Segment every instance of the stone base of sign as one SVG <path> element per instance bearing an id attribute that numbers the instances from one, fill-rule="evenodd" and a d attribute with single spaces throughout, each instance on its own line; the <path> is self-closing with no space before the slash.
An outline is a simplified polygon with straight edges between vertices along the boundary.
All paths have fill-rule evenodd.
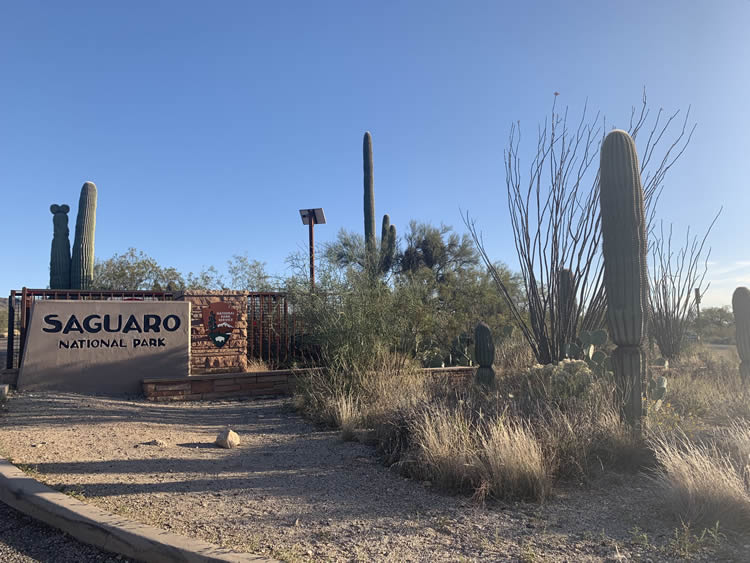
<path id="1" fill-rule="evenodd" d="M 191 305 L 191 356 L 190 375 L 208 374 L 241 373 L 246 371 L 248 367 L 247 350 L 247 312 L 248 292 L 219 290 L 215 291 L 189 291 L 180 292 L 175 297 L 175 301 L 189 301 Z M 228 340 L 223 346 L 219 347 L 212 341 L 204 324 L 203 317 L 203 309 L 216 302 L 227 303 L 237 311 L 237 318 L 236 325 Z"/>
<path id="2" fill-rule="evenodd" d="M 293 392 L 295 379 L 306 375 L 312 370 L 277 370 L 262 372 L 218 374 L 197 375 L 184 378 L 156 378 L 144 379 L 142 385 L 144 394 L 147 399 L 155 401 L 170 401 L 203 400 L 237 397 L 250 397 L 288 395 Z"/>
<path id="3" fill-rule="evenodd" d="M 295 380 L 309 376 L 314 370 L 308 368 L 298 370 L 280 370 L 260 372 L 215 374 L 192 376 L 184 378 L 152 378 L 143 380 L 143 392 L 147 399 L 160 402 L 175 401 L 207 400 L 229 398 L 289 395 L 293 392 Z M 449 367 L 447 368 L 427 368 L 422 370 L 424 374 L 437 378 L 441 377 L 458 386 L 471 380 L 476 367 Z"/>

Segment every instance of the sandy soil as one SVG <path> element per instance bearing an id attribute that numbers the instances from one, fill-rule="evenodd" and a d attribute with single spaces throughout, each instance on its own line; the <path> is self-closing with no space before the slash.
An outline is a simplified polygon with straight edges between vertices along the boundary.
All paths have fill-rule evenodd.
<path id="1" fill-rule="evenodd" d="M 74 395 L 33 393 L 13 395 L 0 416 L 0 453 L 50 485 L 129 518 L 234 549 L 268 555 L 287 561 L 663 561 L 686 559 L 674 538 L 678 523 L 660 508 L 643 475 L 609 474 L 593 483 L 558 487 L 555 497 L 543 505 L 493 502 L 478 506 L 467 497 L 436 492 L 429 483 L 414 482 L 381 464 L 373 447 L 341 441 L 336 432 L 316 427 L 294 413 L 288 400 L 232 401 L 177 404 L 154 404 L 139 400 L 117 400 Z M 750 540 L 720 540 L 718 548 L 704 538 L 703 544 L 688 546 L 695 560 L 750 561 Z M 225 451 L 212 445 L 217 433 L 229 425 L 243 440 L 239 448 Z"/>

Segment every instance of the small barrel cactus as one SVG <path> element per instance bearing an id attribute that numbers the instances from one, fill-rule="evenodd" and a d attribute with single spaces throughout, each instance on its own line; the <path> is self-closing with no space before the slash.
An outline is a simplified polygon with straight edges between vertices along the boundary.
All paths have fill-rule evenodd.
<path id="1" fill-rule="evenodd" d="M 50 210 L 53 215 L 53 238 L 51 246 L 50 269 L 50 289 L 70 289 L 70 271 L 71 263 L 68 218 L 69 206 L 64 204 L 60 205 L 52 204 Z"/>
<path id="2" fill-rule="evenodd" d="M 736 345 L 739 356 L 741 360 L 740 367 L 740 374 L 744 382 L 750 382 L 750 290 L 745 287 L 738 287 L 734 292 L 732 298 L 732 304 L 735 321 L 736 335 Z"/>
<path id="3" fill-rule="evenodd" d="M 89 290 L 93 281 L 94 259 L 94 241 L 96 217 L 97 191 L 95 184 L 91 182 L 85 182 L 81 190 L 77 215 L 74 243 L 72 253 L 71 263 L 70 288 L 75 289 Z"/>
<path id="4" fill-rule="evenodd" d="M 495 373 L 492 366 L 495 354 L 495 346 L 491 331 L 488 325 L 481 321 L 476 327 L 475 332 L 475 357 L 479 366 L 476 371 L 475 378 L 476 382 L 482 385 L 488 386 L 493 384 L 495 379 Z"/>
<path id="5" fill-rule="evenodd" d="M 617 346 L 611 360 L 618 383 L 624 414 L 635 430 L 639 433 L 642 414 L 642 389 L 646 366 L 644 346 L 649 315 L 648 291 L 646 219 L 638 158 L 634 141 L 626 131 L 612 130 L 604 139 L 600 155 L 600 193 L 602 245 L 604 264 L 604 278 L 608 310 L 607 314 L 610 337 Z"/>

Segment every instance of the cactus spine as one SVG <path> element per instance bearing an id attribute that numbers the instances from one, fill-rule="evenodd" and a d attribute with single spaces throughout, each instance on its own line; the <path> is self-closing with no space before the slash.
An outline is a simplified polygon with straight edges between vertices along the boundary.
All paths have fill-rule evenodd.
<path id="1" fill-rule="evenodd" d="M 475 357 L 479 365 L 475 374 L 475 381 L 479 384 L 487 386 L 492 385 L 495 379 L 495 374 L 492 366 L 495 354 L 495 347 L 490 328 L 486 323 L 480 322 L 475 329 Z"/>
<path id="2" fill-rule="evenodd" d="M 70 269 L 71 263 L 68 219 L 69 205 L 58 205 L 54 204 L 50 206 L 50 210 L 53 215 L 53 237 L 51 246 L 50 269 L 50 289 L 70 289 Z"/>
<path id="3" fill-rule="evenodd" d="M 386 214 L 383 218 L 380 246 L 380 253 L 378 257 L 378 245 L 376 237 L 375 226 L 374 179 L 372 140 L 370 132 L 365 132 L 363 142 L 364 203 L 364 227 L 366 258 L 366 263 L 369 270 L 378 274 L 384 274 L 390 270 L 395 256 L 396 234 L 396 227 L 390 224 L 390 217 Z"/>
<path id="4" fill-rule="evenodd" d="M 738 287 L 734 292 L 732 298 L 732 304 L 735 321 L 736 335 L 736 347 L 741 360 L 740 367 L 740 372 L 743 382 L 750 382 L 750 290 L 745 287 Z"/>
<path id="5" fill-rule="evenodd" d="M 611 357 L 625 416 L 634 429 L 639 433 L 642 413 L 641 395 L 646 365 L 644 346 L 649 313 L 648 302 L 647 247 L 646 223 L 638 157 L 634 142 L 627 132 L 613 129 L 603 140 L 600 157 L 600 197 L 604 278 L 608 307 L 608 324 L 611 337 L 617 347 Z"/>
<path id="6" fill-rule="evenodd" d="M 90 289 L 93 279 L 94 257 L 94 243 L 97 197 L 97 190 L 95 184 L 91 182 L 85 182 L 82 187 L 78 207 L 74 242 L 71 261 L 70 288 L 75 289 Z"/>

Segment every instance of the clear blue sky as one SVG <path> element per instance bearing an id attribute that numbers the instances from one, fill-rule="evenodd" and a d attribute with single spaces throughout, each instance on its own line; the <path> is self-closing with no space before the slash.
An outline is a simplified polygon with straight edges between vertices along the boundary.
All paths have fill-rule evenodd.
<path id="1" fill-rule="evenodd" d="M 690 106 L 698 126 L 692 144 L 668 177 L 658 215 L 677 227 L 705 228 L 714 210 L 725 208 L 712 237 L 712 287 L 705 304 L 728 304 L 735 285 L 750 285 L 750 192 L 746 167 L 750 153 L 750 41 L 747 37 L 750 3 L 746 0 L 699 1 L 411 2 L 190 2 L 186 1 L 64 2 L 0 2 L 0 189 L 2 193 L 0 294 L 16 287 L 46 287 L 52 226 L 50 203 L 69 203 L 72 229 L 80 186 L 89 179 L 99 186 L 96 257 L 107 258 L 132 246 L 186 273 L 211 264 L 222 270 L 233 253 L 265 261 L 270 272 L 284 275 L 285 257 L 307 245 L 298 208 L 324 206 L 329 223 L 315 230 L 318 244 L 332 240 L 340 228 L 362 231 L 362 134 L 370 129 L 374 142 L 376 215 L 388 212 L 402 234 L 410 218 L 464 229 L 459 209 L 470 211 L 484 231 L 491 257 L 516 266 L 506 204 L 503 153 L 511 123 L 520 120 L 526 148 L 532 149 L 537 125 L 548 113 L 556 90 L 559 104 L 578 116 L 585 99 L 614 125 L 626 128 L 632 104 L 638 104 L 645 85 L 651 106 L 673 110 Z"/>

